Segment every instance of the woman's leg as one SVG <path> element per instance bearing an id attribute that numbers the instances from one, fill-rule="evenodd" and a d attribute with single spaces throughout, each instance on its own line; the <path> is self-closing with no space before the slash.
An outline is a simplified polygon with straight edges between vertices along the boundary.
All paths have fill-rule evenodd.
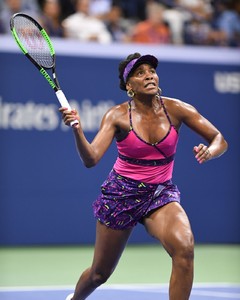
<path id="1" fill-rule="evenodd" d="M 193 279 L 193 270 L 194 248 L 194 241 L 193 236 L 188 218 L 185 212 L 179 203 L 175 202 L 172 202 L 155 211 L 143 221 L 148 233 L 159 240 L 172 258 L 172 271 L 169 290 L 169 300 L 185 300 L 189 299 L 192 287 Z"/>
<path id="2" fill-rule="evenodd" d="M 109 277 L 113 272 L 118 262 L 125 247 L 129 237 L 132 229 L 122 230 L 114 230 L 104 225 L 97 221 L 96 232 L 96 238 L 94 256 L 92 266 L 83 272 L 76 286 L 74 295 L 73 300 L 83 300 L 93 292 L 97 287 L 106 282 Z"/>

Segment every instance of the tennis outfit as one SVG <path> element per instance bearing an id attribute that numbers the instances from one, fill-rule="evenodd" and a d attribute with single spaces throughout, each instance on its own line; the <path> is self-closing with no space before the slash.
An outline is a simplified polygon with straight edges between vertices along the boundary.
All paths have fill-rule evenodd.
<path id="1" fill-rule="evenodd" d="M 112 170 L 111 171 L 101 187 L 101 193 L 93 204 L 94 215 L 100 222 L 113 229 L 126 229 L 135 226 L 138 222 L 142 223 L 144 217 L 154 210 L 163 206 L 171 202 L 180 202 L 180 193 L 176 185 L 171 182 L 174 163 L 174 158 L 176 151 L 178 140 L 178 132 L 172 123 L 162 100 L 160 100 L 166 116 L 169 122 L 169 129 L 165 137 L 157 143 L 152 144 L 145 141 L 134 131 L 134 127 L 132 123 L 132 116 L 131 101 L 128 102 L 129 109 L 130 129 L 128 135 L 122 140 L 116 142 L 118 152 L 118 156 Z"/>

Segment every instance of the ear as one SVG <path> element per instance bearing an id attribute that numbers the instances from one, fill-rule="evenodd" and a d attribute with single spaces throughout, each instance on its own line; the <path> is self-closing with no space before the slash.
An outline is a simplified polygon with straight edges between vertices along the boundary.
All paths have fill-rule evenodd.
<path id="1" fill-rule="evenodd" d="M 132 88 L 131 83 L 129 83 L 129 80 L 126 84 L 126 88 L 127 90 L 131 90 Z"/>

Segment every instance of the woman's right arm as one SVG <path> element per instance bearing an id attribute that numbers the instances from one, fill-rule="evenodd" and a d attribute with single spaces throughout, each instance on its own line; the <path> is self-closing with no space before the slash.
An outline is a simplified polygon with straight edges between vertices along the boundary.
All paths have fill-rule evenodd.
<path id="1" fill-rule="evenodd" d="M 116 130 L 114 108 L 110 109 L 104 116 L 101 123 L 100 129 L 91 143 L 87 140 L 83 131 L 81 124 L 80 118 L 78 112 L 75 110 L 70 111 L 65 108 L 60 108 L 59 110 L 62 114 L 64 123 L 70 127 L 70 122 L 77 119 L 80 123 L 73 127 L 73 131 L 75 139 L 77 150 L 82 161 L 87 168 L 93 167 L 97 164 L 111 144 L 113 139 L 115 135 Z"/>

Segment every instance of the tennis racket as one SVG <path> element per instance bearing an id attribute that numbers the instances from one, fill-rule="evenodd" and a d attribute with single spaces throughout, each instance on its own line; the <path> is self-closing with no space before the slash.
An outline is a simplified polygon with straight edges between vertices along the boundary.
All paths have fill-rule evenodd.
<path id="1" fill-rule="evenodd" d="M 28 15 L 21 13 L 16 13 L 11 17 L 10 24 L 10 28 L 14 38 L 16 42 L 24 54 L 37 68 L 55 92 L 56 95 L 62 107 L 65 107 L 71 110 L 69 103 L 60 87 L 58 79 L 56 73 L 56 60 L 55 51 L 52 43 L 47 33 L 38 22 Z M 79 123 L 76 119 L 75 121 L 71 122 L 71 127 Z M 52 77 L 48 74 L 47 70 L 52 70 Z"/>

